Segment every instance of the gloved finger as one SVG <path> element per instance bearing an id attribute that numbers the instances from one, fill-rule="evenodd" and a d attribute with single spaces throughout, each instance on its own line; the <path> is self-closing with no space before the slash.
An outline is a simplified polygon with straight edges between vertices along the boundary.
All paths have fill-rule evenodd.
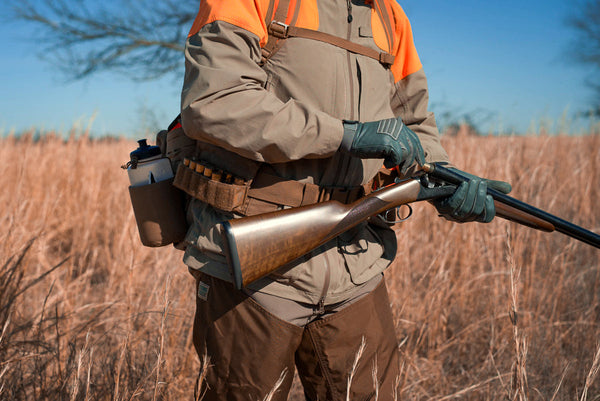
<path id="1" fill-rule="evenodd" d="M 493 198 L 490 194 L 486 196 L 485 205 L 485 209 L 484 213 L 480 217 L 479 221 L 486 223 L 488 223 L 492 221 L 496 214 L 494 202 Z"/>
<path id="2" fill-rule="evenodd" d="M 411 160 L 416 161 L 421 167 L 425 162 L 425 158 L 424 151 L 421 144 L 419 139 L 416 133 L 415 133 L 407 127 L 406 127 L 410 141 L 411 156 Z"/>
<path id="3" fill-rule="evenodd" d="M 471 211 L 471 215 L 475 218 L 479 218 L 483 214 L 485 213 L 486 200 L 487 196 L 487 183 L 482 180 L 472 180 L 474 181 L 478 181 L 476 191 L 476 197 L 474 201 L 473 207 Z"/>
<path id="4" fill-rule="evenodd" d="M 473 212 L 478 193 L 479 180 L 473 179 L 466 183 L 466 191 L 463 198 L 461 203 L 455 211 L 456 216 L 461 218 L 461 220 L 466 221 L 470 221 L 474 219 Z"/>
<path id="5" fill-rule="evenodd" d="M 405 175 L 410 167 L 413 163 L 413 160 L 411 154 L 410 144 L 405 140 L 400 140 L 399 142 L 401 151 L 401 155 L 398 157 L 397 166 L 399 167 L 399 171 L 401 175 Z"/>
<path id="6" fill-rule="evenodd" d="M 488 187 L 496 190 L 505 194 L 507 194 L 511 192 L 512 188 L 511 184 L 507 182 L 495 180 L 491 180 L 487 180 Z"/>
<path id="7" fill-rule="evenodd" d="M 444 213 L 450 214 L 456 211 L 456 210 L 461 204 L 466 192 L 467 188 L 467 183 L 461 183 L 456 189 L 454 193 L 450 196 L 435 200 L 434 201 L 440 208 L 444 209 Z"/>
<path id="8" fill-rule="evenodd" d="M 462 182 L 457 188 L 453 195 L 443 200 L 444 206 L 451 216 L 459 219 L 462 215 L 461 208 L 464 203 L 468 193 L 468 188 L 469 186 L 467 182 Z"/>
<path id="9" fill-rule="evenodd" d="M 401 159 L 398 165 L 400 166 L 399 173 L 404 176 L 411 166 L 416 162 L 421 167 L 425 162 L 424 151 L 416 134 L 409 129 L 405 127 L 406 136 L 401 137 L 398 142 L 400 144 L 401 152 Z"/>

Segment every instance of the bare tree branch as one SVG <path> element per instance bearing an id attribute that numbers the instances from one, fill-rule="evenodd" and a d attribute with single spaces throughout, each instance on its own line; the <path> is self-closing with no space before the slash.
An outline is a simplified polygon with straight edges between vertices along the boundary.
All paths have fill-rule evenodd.
<path id="1" fill-rule="evenodd" d="M 568 18 L 567 23 L 574 31 L 576 35 L 569 50 L 569 56 L 583 65 L 587 65 L 593 67 L 593 73 L 585 82 L 596 94 L 595 104 L 593 106 L 595 114 L 600 115 L 600 0 L 585 0 L 581 6 L 574 7 L 576 13 Z"/>
<path id="2" fill-rule="evenodd" d="M 105 0 L 101 2 L 89 0 L 21 0 L 14 5 L 15 17 L 30 23 L 35 27 L 37 42 L 41 44 L 40 55 L 55 64 L 71 79 L 82 79 L 100 71 L 116 71 L 124 74 L 135 80 L 148 80 L 157 78 L 169 73 L 180 72 L 183 65 L 183 52 L 185 39 L 197 12 L 199 0 Z"/>

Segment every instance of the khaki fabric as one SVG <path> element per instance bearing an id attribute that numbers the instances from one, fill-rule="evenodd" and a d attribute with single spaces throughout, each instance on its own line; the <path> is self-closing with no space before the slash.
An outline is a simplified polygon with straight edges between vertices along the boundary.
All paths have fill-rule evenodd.
<path id="1" fill-rule="evenodd" d="M 197 309 L 194 324 L 193 341 L 202 362 L 207 366 L 200 371 L 201 382 L 196 394 L 204 400 L 262 400 L 275 389 L 272 400 L 286 400 L 296 368 L 308 400 L 346 400 L 348 374 L 354 371 L 349 396 L 351 400 L 375 400 L 375 387 L 379 388 L 378 399 L 384 401 L 393 400 L 395 382 L 399 374 L 399 356 L 391 311 L 385 283 L 383 279 L 375 290 L 339 311 L 301 327 L 279 319 L 242 292 L 234 290 L 233 285 L 195 271 L 198 285 Z M 354 362 L 363 344 L 356 368 Z"/>
<path id="2" fill-rule="evenodd" d="M 197 153 L 201 160 L 208 160 L 217 167 L 249 179 L 265 164 L 279 177 L 322 186 L 347 188 L 364 185 L 374 177 L 382 165 L 382 159 L 359 159 L 337 151 L 343 135 L 342 119 L 369 121 L 400 116 L 421 139 L 428 161 L 447 161 L 447 156 L 440 144 L 433 114 L 427 111 L 428 91 L 422 68 L 396 82 L 393 73 L 376 60 L 319 41 L 302 38 L 288 38 L 261 69 L 260 36 L 230 22 L 216 20 L 206 24 L 189 37 L 186 46 L 186 70 L 182 95 L 182 122 L 186 135 L 197 140 Z M 356 287 L 380 273 L 392 262 L 396 252 L 395 233 L 376 218 L 324 245 L 310 254 L 252 285 L 253 289 L 302 302 L 340 302 Z M 230 273 L 221 251 L 218 222 L 240 216 L 220 211 L 199 202 L 191 202 L 187 215 L 191 226 L 185 239 L 189 243 L 183 260 L 188 266 L 229 281 Z M 317 1 L 319 31 L 344 38 L 379 51 L 373 36 L 371 5 L 352 1 L 352 23 L 347 23 L 348 3 L 344 0 Z"/>
<path id="3" fill-rule="evenodd" d="M 399 116 L 407 126 L 417 133 L 425 152 L 427 161 L 432 162 L 436 161 L 448 163 L 449 159 L 447 154 L 440 143 L 439 135 L 434 114 L 427 109 L 429 94 L 427 88 L 427 79 L 422 69 L 393 84 L 395 88 L 394 94 L 391 101 L 391 105 L 395 115 Z"/>
<path id="4" fill-rule="evenodd" d="M 291 323 L 303 327 L 316 320 L 338 312 L 370 293 L 381 283 L 384 275 L 378 275 L 362 285 L 356 287 L 353 293 L 348 296 L 348 298 L 338 303 L 330 304 L 321 306 L 294 301 L 265 293 L 260 291 L 254 291 L 247 289 L 241 290 L 260 305 L 280 319 Z"/>

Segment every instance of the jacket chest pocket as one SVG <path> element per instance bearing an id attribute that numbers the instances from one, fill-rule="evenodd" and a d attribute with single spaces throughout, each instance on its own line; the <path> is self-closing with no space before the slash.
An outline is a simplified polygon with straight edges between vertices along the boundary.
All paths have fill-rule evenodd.
<path id="1" fill-rule="evenodd" d="M 373 38 L 373 35 L 372 30 L 370 26 L 362 25 L 364 26 L 360 26 L 358 31 L 359 37 L 364 38 Z"/>

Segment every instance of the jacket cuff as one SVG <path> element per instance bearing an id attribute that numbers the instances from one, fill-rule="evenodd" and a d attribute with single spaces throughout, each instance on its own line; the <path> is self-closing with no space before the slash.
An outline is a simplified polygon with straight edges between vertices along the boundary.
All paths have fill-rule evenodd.
<path id="1" fill-rule="evenodd" d="M 350 152 L 354 138 L 356 134 L 358 127 L 358 121 L 352 121 L 342 120 L 343 128 L 343 134 L 342 141 L 339 148 L 341 151 Z"/>

